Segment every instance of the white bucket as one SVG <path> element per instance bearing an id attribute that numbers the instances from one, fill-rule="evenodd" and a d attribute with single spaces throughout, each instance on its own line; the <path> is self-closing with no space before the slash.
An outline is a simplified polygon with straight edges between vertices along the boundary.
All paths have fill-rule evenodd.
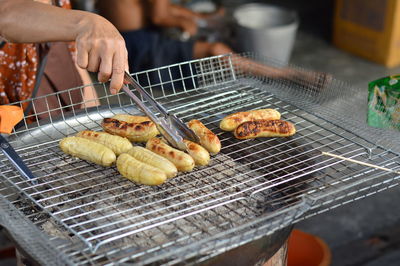
<path id="1" fill-rule="evenodd" d="M 254 3 L 240 6 L 234 10 L 233 17 L 235 20 L 235 34 L 234 47 L 237 52 L 255 52 L 270 58 L 276 59 L 282 62 L 288 62 L 292 51 L 299 22 L 298 17 L 296 12 L 278 7 L 265 4 Z"/>

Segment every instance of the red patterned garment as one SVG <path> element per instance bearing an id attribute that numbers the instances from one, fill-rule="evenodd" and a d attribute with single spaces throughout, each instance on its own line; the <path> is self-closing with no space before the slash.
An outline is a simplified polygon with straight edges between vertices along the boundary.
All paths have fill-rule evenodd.
<path id="1" fill-rule="evenodd" d="M 0 50 L 0 105 L 11 103 L 28 99 L 31 95 L 35 84 L 39 58 L 37 50 L 37 45 L 33 44 L 24 44 L 6 43 Z M 69 0 L 50 1 L 45 0 L 41 0 L 38 2 L 47 2 L 50 4 L 56 4 L 60 7 L 70 9 L 71 7 Z M 71 44 L 71 52 L 75 49 Z"/>

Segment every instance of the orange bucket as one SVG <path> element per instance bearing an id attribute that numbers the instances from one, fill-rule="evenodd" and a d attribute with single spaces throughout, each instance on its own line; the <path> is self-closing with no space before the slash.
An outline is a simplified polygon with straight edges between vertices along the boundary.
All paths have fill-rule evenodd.
<path id="1" fill-rule="evenodd" d="M 288 248 L 288 266 L 327 266 L 331 264 L 331 253 L 329 248 L 325 242 L 321 239 L 313 235 L 294 229 L 289 237 Z"/>
<path id="2" fill-rule="evenodd" d="M 0 106 L 0 133 L 3 133 L 10 134 L 15 125 L 22 120 L 24 115 L 23 112 L 22 108 L 15 106 L 9 105 L 11 106 L 2 105 L 4 106 Z"/>

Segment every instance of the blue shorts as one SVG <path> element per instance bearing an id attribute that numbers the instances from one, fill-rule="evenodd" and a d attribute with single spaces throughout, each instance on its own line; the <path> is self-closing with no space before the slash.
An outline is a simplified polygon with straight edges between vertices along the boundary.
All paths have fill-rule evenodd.
<path id="1" fill-rule="evenodd" d="M 121 32 L 121 34 L 125 40 L 128 53 L 130 72 L 136 72 L 159 67 L 172 64 L 190 60 L 193 59 L 193 51 L 194 41 L 186 41 L 184 42 L 167 38 L 160 32 L 155 29 L 147 29 L 149 28 L 132 31 Z"/>

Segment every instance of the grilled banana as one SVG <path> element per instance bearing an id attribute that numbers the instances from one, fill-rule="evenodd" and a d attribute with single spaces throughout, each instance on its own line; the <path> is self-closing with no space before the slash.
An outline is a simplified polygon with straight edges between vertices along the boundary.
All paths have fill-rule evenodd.
<path id="1" fill-rule="evenodd" d="M 142 147 L 136 146 L 135 146 L 126 152 L 130 155 L 139 161 L 150 165 L 161 170 L 166 174 L 167 178 L 171 178 L 177 175 L 177 169 L 175 165 L 171 162 L 165 158 L 149 150 Z"/>
<path id="2" fill-rule="evenodd" d="M 285 137 L 294 135 L 296 132 L 295 126 L 291 123 L 287 121 L 279 120 L 258 120 L 254 121 L 248 121 L 243 123 L 236 128 L 234 132 L 235 137 L 239 139 L 248 139 L 260 137 Z"/>
<path id="3" fill-rule="evenodd" d="M 167 177 L 165 173 L 159 169 L 151 166 L 147 164 L 141 162 L 137 160 L 129 154 L 123 153 L 118 158 L 116 164 L 117 168 L 121 175 L 130 180 L 136 182 L 140 184 L 149 185 L 160 185 L 166 181 Z"/>
<path id="4" fill-rule="evenodd" d="M 220 152 L 221 148 L 221 143 L 217 135 L 216 135 L 210 130 L 201 122 L 195 119 L 188 122 L 188 127 L 198 136 L 200 140 L 200 144 L 207 150 L 211 153 L 216 153 Z"/>
<path id="5" fill-rule="evenodd" d="M 145 142 L 159 134 L 155 124 L 151 121 L 145 121 L 137 123 L 130 123 L 123 121 L 111 118 L 104 118 L 102 124 L 102 128 L 107 132 L 114 135 L 118 135 L 122 137 L 125 137 L 134 142 Z"/>
<path id="6" fill-rule="evenodd" d="M 200 145 L 191 141 L 187 140 L 184 140 L 184 144 L 185 143 L 187 147 L 187 151 L 191 157 L 192 157 L 195 162 L 195 165 L 203 166 L 208 165 L 208 164 L 210 160 L 210 155 L 208 151 Z"/>
<path id="7" fill-rule="evenodd" d="M 113 164 L 116 160 L 116 156 L 114 152 L 110 149 L 103 145 L 90 140 L 78 137 L 66 137 L 60 141 L 59 145 L 63 152 L 79 158 L 85 160 L 104 166 L 109 166 Z"/>
<path id="8" fill-rule="evenodd" d="M 178 171 L 187 172 L 193 170 L 195 163 L 192 157 L 189 155 L 179 150 L 173 148 L 168 145 L 158 138 L 153 138 L 147 141 L 146 148 L 150 150 L 167 159 L 175 165 L 178 170 Z"/>
<path id="9" fill-rule="evenodd" d="M 224 117 L 220 123 L 220 128 L 225 131 L 233 131 L 237 127 L 244 122 L 248 121 L 261 120 L 273 120 L 280 119 L 280 114 L 277 110 L 273 109 L 258 109 L 260 110 L 255 110 L 244 112 L 240 112 L 228 115 L 229 116 Z"/>
<path id="10" fill-rule="evenodd" d="M 102 144 L 111 149 L 117 156 L 128 151 L 128 150 L 132 148 L 132 144 L 131 143 L 128 139 L 118 136 L 109 134 L 110 133 L 102 132 L 98 132 L 87 130 L 78 133 L 76 136 L 79 137 L 91 140 L 98 143 Z"/>
<path id="11" fill-rule="evenodd" d="M 136 116 L 125 114 L 118 114 L 114 116 L 111 118 L 126 122 L 131 123 L 139 123 L 147 121 L 151 121 L 149 117 L 145 116 Z"/>

